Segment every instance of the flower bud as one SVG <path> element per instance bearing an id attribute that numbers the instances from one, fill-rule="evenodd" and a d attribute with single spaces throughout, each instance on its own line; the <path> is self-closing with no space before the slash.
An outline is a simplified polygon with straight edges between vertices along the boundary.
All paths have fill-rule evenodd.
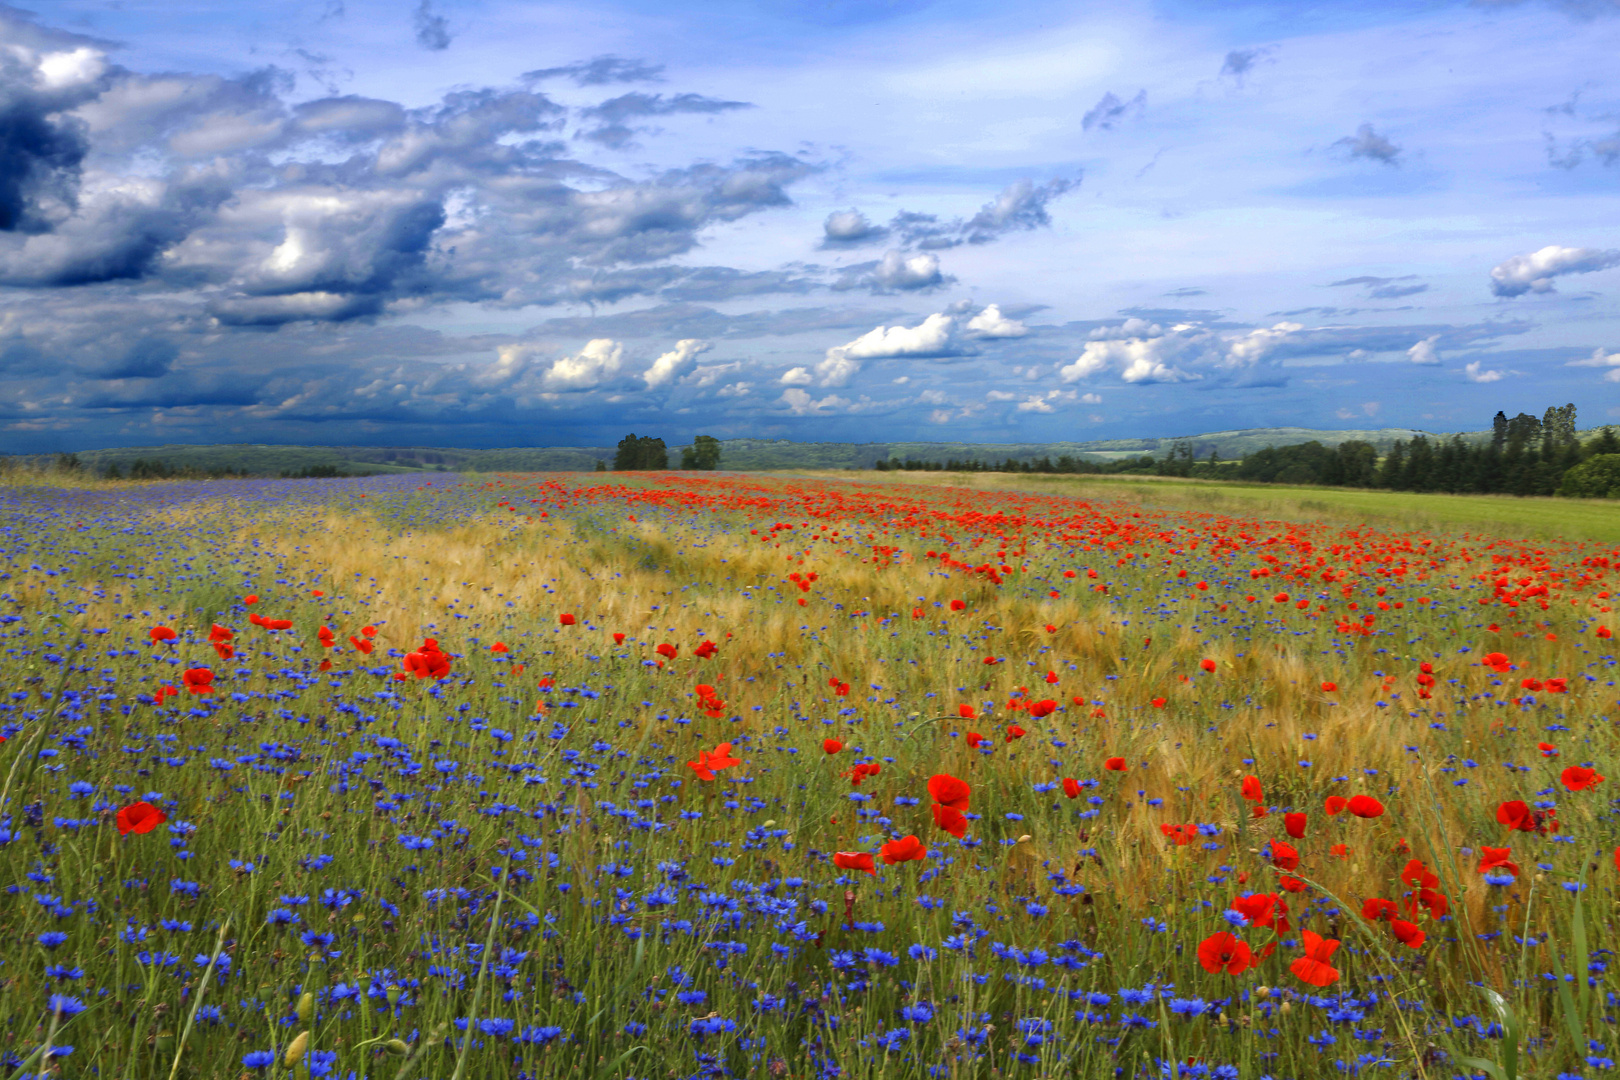
<path id="1" fill-rule="evenodd" d="M 408 1055 L 410 1048 L 403 1040 L 396 1038 L 387 1041 L 384 1045 L 385 1050 L 393 1055 L 402 1057 Z"/>
<path id="2" fill-rule="evenodd" d="M 289 1067 L 295 1066 L 301 1062 L 307 1052 L 310 1040 L 310 1032 L 306 1030 L 297 1036 L 287 1048 L 284 1057 L 284 1064 Z"/>
<path id="3" fill-rule="evenodd" d="M 301 1022 L 308 1023 L 314 1013 L 315 1001 L 314 994 L 310 991 L 305 991 L 298 1000 L 296 1007 L 296 1015 Z"/>
<path id="4" fill-rule="evenodd" d="M 386 989 L 386 998 L 390 1006 L 396 1006 L 398 1003 L 402 994 L 402 988 L 396 984 L 389 984 Z"/>
<path id="5" fill-rule="evenodd" d="M 1261 985 L 1254 990 L 1254 997 L 1260 1000 L 1265 1000 L 1270 996 L 1271 990 L 1267 986 Z"/>

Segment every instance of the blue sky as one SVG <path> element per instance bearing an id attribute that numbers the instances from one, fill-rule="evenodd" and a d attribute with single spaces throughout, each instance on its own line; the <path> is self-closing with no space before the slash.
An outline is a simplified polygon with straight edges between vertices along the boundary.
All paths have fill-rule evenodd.
<path id="1" fill-rule="evenodd" d="M 856 2 L 554 4 L 500 0 L 59 0 L 36 9 L 0 8 L 0 420 L 0 452 L 224 441 L 492 446 L 610 444 L 625 432 L 808 439 L 1021 441 L 1170 435 L 1255 426 L 1479 428 L 1493 415 L 1575 401 L 1584 427 L 1620 419 L 1620 240 L 1615 191 L 1620 177 L 1620 6 L 1610 0 L 1405 4 Z"/>

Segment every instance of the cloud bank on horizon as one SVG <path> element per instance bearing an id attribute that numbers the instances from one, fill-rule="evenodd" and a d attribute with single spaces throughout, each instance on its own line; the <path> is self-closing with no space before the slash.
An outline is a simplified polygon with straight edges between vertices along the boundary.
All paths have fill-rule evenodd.
<path id="1" fill-rule="evenodd" d="M 1620 225 L 1615 225 L 1620 80 L 1609 74 L 1620 21 L 1607 7 L 1544 3 L 1361 7 L 1325 14 L 1263 3 L 1240 16 L 1183 4 L 1118 4 L 1086 13 L 1038 3 L 1017 23 L 983 0 L 917 6 L 610 3 L 590 26 L 557 9 L 500 0 L 251 0 L 203 23 L 159 6 L 63 0 L 43 16 L 0 4 L 0 451 L 215 441 L 509 445 L 611 445 L 624 431 L 827 439 L 1053 440 L 1102 438 L 1271 425 L 1477 429 L 1494 413 L 1576 401 L 1584 424 L 1618 420 Z"/>

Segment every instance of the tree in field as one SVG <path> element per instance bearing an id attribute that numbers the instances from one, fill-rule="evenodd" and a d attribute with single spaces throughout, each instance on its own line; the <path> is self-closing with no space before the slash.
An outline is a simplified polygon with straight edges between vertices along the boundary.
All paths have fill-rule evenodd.
<path id="1" fill-rule="evenodd" d="M 1620 499 L 1620 454 L 1604 453 L 1594 455 L 1564 474 L 1558 493 L 1567 497 Z"/>
<path id="2" fill-rule="evenodd" d="M 721 445 L 718 439 L 704 434 L 695 437 L 692 445 L 682 449 L 681 468 L 686 469 L 712 470 L 718 467 L 721 454 Z"/>
<path id="3" fill-rule="evenodd" d="M 646 470 L 660 470 L 668 468 L 667 447 L 662 439 L 645 436 L 637 436 L 633 432 L 619 441 L 613 463 L 613 471 Z"/>

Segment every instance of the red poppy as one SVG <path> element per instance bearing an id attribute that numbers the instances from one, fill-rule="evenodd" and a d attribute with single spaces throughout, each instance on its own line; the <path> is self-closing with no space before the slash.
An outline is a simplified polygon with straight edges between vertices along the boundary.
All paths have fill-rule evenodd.
<path id="1" fill-rule="evenodd" d="M 1007 726 L 1005 733 L 1005 741 L 1009 743 L 1024 736 L 1027 732 L 1017 724 Z"/>
<path id="2" fill-rule="evenodd" d="M 1347 859 L 1349 852 L 1347 845 L 1341 843 L 1332 845 L 1329 850 L 1330 857 L 1341 859 Z"/>
<path id="3" fill-rule="evenodd" d="M 451 666 L 449 657 L 439 650 L 436 639 L 428 638 L 418 650 L 406 655 L 402 665 L 417 679 L 441 679 L 449 676 Z"/>
<path id="4" fill-rule="evenodd" d="M 1230 932 L 1219 932 L 1207 938 L 1199 945 L 1197 953 L 1200 964 L 1207 972 L 1214 973 L 1225 972 L 1236 976 L 1253 965 L 1252 953 L 1248 945 Z"/>
<path id="5" fill-rule="evenodd" d="M 936 802 L 944 806 L 961 811 L 968 811 L 972 788 L 965 781 L 947 774 L 937 774 L 929 778 L 927 787 L 930 797 Z"/>
<path id="6" fill-rule="evenodd" d="M 624 633 L 615 632 L 612 636 L 616 645 L 622 645 L 626 636 Z"/>
<path id="7" fill-rule="evenodd" d="M 1606 778 L 1592 768 L 1583 766 L 1571 766 L 1563 770 L 1560 778 L 1565 787 L 1571 791 L 1581 791 L 1603 782 Z"/>
<path id="8" fill-rule="evenodd" d="M 149 637 L 155 643 L 175 640 L 178 636 L 175 630 L 166 626 L 157 626 L 149 629 Z"/>
<path id="9" fill-rule="evenodd" d="M 833 859 L 835 866 L 843 869 L 863 871 L 874 876 L 875 872 L 873 855 L 865 852 L 841 852 L 835 852 Z"/>
<path id="10" fill-rule="evenodd" d="M 149 833 L 167 820 L 161 810 L 147 802 L 141 801 L 125 807 L 119 810 L 116 820 L 117 827 L 121 835 Z"/>
<path id="11" fill-rule="evenodd" d="M 497 654 L 510 652 L 509 647 L 502 642 L 498 641 L 491 646 L 491 652 Z"/>
<path id="12" fill-rule="evenodd" d="M 564 613 L 559 615 L 559 621 L 562 626 L 571 626 L 576 625 L 576 619 L 574 615 L 569 613 Z"/>
<path id="13" fill-rule="evenodd" d="M 1481 860 L 1478 870 L 1482 874 L 1495 870 L 1506 869 L 1516 879 L 1520 874 L 1520 867 L 1515 863 L 1511 861 L 1511 848 L 1507 847 L 1500 848 L 1486 847 L 1480 848 Z"/>
<path id="14" fill-rule="evenodd" d="M 1289 836 L 1295 839 L 1303 839 L 1307 822 L 1307 815 L 1302 812 L 1291 812 L 1284 815 L 1285 830 Z"/>
<path id="15" fill-rule="evenodd" d="M 212 685 L 213 673 L 209 668 L 200 668 L 185 669 L 182 674 L 182 680 L 188 691 L 194 695 L 212 694 L 215 690 Z"/>
<path id="16" fill-rule="evenodd" d="M 1259 893 L 1236 897 L 1229 906 L 1244 916 L 1251 927 L 1273 927 L 1277 915 L 1286 915 L 1286 906 L 1279 908 L 1280 900 L 1276 895 L 1268 893 Z M 1285 917 L 1281 925 L 1276 927 L 1280 932 L 1284 932 L 1289 928 Z"/>
<path id="17" fill-rule="evenodd" d="M 1271 852 L 1270 858 L 1274 865 L 1283 870 L 1292 871 L 1298 867 L 1300 860 L 1299 853 L 1292 845 L 1279 841 L 1275 841 L 1270 844 Z"/>
<path id="18" fill-rule="evenodd" d="M 1078 797 L 1081 789 L 1079 783 L 1073 778 L 1065 778 L 1062 782 L 1062 787 L 1066 796 L 1071 799 Z"/>
<path id="19" fill-rule="evenodd" d="M 924 610 L 920 607 L 914 607 L 912 610 L 912 619 L 921 619 L 924 615 Z"/>
<path id="20" fill-rule="evenodd" d="M 892 865 L 900 862 L 923 859 L 927 853 L 927 847 L 914 835 L 909 835 L 903 838 L 886 843 L 879 849 L 885 864 Z"/>
<path id="21" fill-rule="evenodd" d="M 1241 797 L 1245 800 L 1253 802 L 1260 802 L 1264 800 L 1262 784 L 1256 776 L 1248 775 L 1241 782 Z"/>
<path id="22" fill-rule="evenodd" d="M 291 629 L 293 624 L 291 620 L 283 619 L 261 619 L 259 625 L 264 628 L 269 630 L 276 631 Z"/>
<path id="23" fill-rule="evenodd" d="M 958 706 L 958 713 L 961 718 L 966 719 L 972 719 L 976 717 L 976 711 L 969 705 L 963 704 Z"/>
<path id="24" fill-rule="evenodd" d="M 701 751 L 699 760 L 687 762 L 700 780 L 711 781 L 715 779 L 714 770 L 736 766 L 742 762 L 730 757 L 731 742 L 717 744 L 713 752 Z"/>
<path id="25" fill-rule="evenodd" d="M 657 646 L 655 651 L 660 655 L 670 660 L 674 660 L 678 654 L 678 647 L 672 644 L 664 643 Z"/>
<path id="26" fill-rule="evenodd" d="M 217 643 L 228 642 L 234 639 L 234 633 L 229 629 L 213 623 L 210 630 L 209 639 L 210 643 Z"/>
<path id="27" fill-rule="evenodd" d="M 1557 694 L 1562 694 L 1567 692 L 1567 679 L 1559 677 L 1545 679 L 1544 688 L 1548 693 Z"/>
<path id="28" fill-rule="evenodd" d="M 1029 705 L 1028 711 L 1032 718 L 1040 719 L 1052 714 L 1057 710 L 1058 706 L 1055 700 L 1047 699 L 1035 702 Z"/>
<path id="29" fill-rule="evenodd" d="M 1415 924 L 1398 918 L 1391 920 L 1391 927 L 1397 940 L 1414 950 L 1423 945 L 1426 939 L 1426 933 Z"/>
<path id="30" fill-rule="evenodd" d="M 937 826 L 959 839 L 966 835 L 968 821 L 962 812 L 951 807 L 935 804 L 932 808 L 933 817 Z"/>
<path id="31" fill-rule="evenodd" d="M 843 749 L 843 744 L 840 740 L 832 738 L 824 739 L 823 748 L 826 753 L 830 755 L 836 754 Z"/>
<path id="32" fill-rule="evenodd" d="M 1595 632 L 1597 637 L 1601 639 L 1609 639 L 1612 635 L 1612 631 L 1606 626 L 1599 626 Z"/>
<path id="33" fill-rule="evenodd" d="M 365 637 L 370 638 L 375 636 L 378 632 L 377 627 L 370 625 L 362 626 L 361 632 Z"/>
<path id="34" fill-rule="evenodd" d="M 712 641 L 704 641 L 694 650 L 694 654 L 700 658 L 706 659 L 713 657 L 718 651 L 718 647 Z"/>
<path id="35" fill-rule="evenodd" d="M 1151 704 L 1156 708 L 1164 708 L 1167 702 L 1167 699 L 1163 697 L 1157 697 L 1152 699 Z"/>
<path id="36" fill-rule="evenodd" d="M 1525 802 L 1519 800 L 1503 801 L 1496 810 L 1496 817 L 1499 823 L 1506 825 L 1512 830 L 1532 832 L 1536 830 L 1536 816 Z"/>
<path id="37" fill-rule="evenodd" d="M 1321 690 L 1326 693 L 1336 692 L 1338 688 L 1335 682 L 1329 681 L 1325 681 L 1321 683 Z"/>
<path id="38" fill-rule="evenodd" d="M 1485 655 L 1482 659 L 1482 663 L 1496 673 L 1505 674 L 1512 670 L 1511 660 L 1504 654 L 1499 652 L 1492 652 Z"/>
<path id="39" fill-rule="evenodd" d="M 1400 873 L 1400 879 L 1408 885 L 1416 887 L 1431 888 L 1439 884 L 1439 877 L 1419 859 L 1413 858 L 1405 866 Z"/>
<path id="40" fill-rule="evenodd" d="M 371 641 L 361 639 L 351 635 L 349 639 L 352 646 L 359 652 L 363 654 L 369 654 L 374 650 L 374 645 Z"/>
<path id="41" fill-rule="evenodd" d="M 1328 796 L 1325 801 L 1325 813 L 1330 816 L 1335 816 L 1345 810 L 1348 805 L 1348 800 L 1344 797 L 1335 795 L 1333 796 Z"/>
<path id="42" fill-rule="evenodd" d="M 1375 798 L 1367 795 L 1355 795 L 1348 800 L 1348 808 L 1354 816 L 1362 818 L 1375 818 L 1381 816 L 1386 808 Z"/>
<path id="43" fill-rule="evenodd" d="M 1213 673 L 1217 667 L 1216 662 L 1212 659 L 1207 658 L 1200 661 L 1200 668 L 1207 673 Z"/>
<path id="44" fill-rule="evenodd" d="M 965 740 L 969 748 L 976 748 L 984 741 L 984 737 L 978 733 L 969 731 L 966 736 Z"/>
<path id="45" fill-rule="evenodd" d="M 1294 960 L 1290 966 L 1290 971 L 1304 982 L 1319 987 L 1325 987 L 1338 980 L 1340 973 L 1330 965 L 1329 961 L 1341 942 L 1335 939 L 1324 939 L 1313 931 L 1302 931 L 1306 954 Z"/>
<path id="46" fill-rule="evenodd" d="M 1281 874 L 1279 880 L 1284 891 L 1297 893 L 1305 891 L 1308 887 L 1304 880 L 1285 874 Z"/>
<path id="47" fill-rule="evenodd" d="M 1055 671 L 1049 670 L 1044 680 L 1050 685 L 1056 685 L 1059 681 L 1059 677 Z"/>
<path id="48" fill-rule="evenodd" d="M 1370 921 L 1389 920 L 1394 919 L 1398 914 L 1399 908 L 1393 901 L 1377 898 L 1369 898 L 1363 903 L 1362 914 L 1363 918 Z"/>
<path id="49" fill-rule="evenodd" d="M 259 602 L 259 597 L 255 594 L 248 594 L 242 598 L 242 603 L 245 605 L 252 605 Z"/>
<path id="50" fill-rule="evenodd" d="M 1197 835 L 1196 825 L 1189 824 L 1177 825 L 1161 824 L 1160 828 L 1163 835 L 1169 838 L 1178 846 L 1187 846 Z"/>
<path id="51" fill-rule="evenodd" d="M 965 601 L 959 600 L 951 600 L 949 606 L 951 611 L 955 612 L 964 610 L 967 606 Z"/>
<path id="52" fill-rule="evenodd" d="M 1105 760 L 1104 765 L 1105 770 L 1110 771 L 1118 771 L 1123 772 L 1129 770 L 1124 757 L 1110 757 Z"/>

